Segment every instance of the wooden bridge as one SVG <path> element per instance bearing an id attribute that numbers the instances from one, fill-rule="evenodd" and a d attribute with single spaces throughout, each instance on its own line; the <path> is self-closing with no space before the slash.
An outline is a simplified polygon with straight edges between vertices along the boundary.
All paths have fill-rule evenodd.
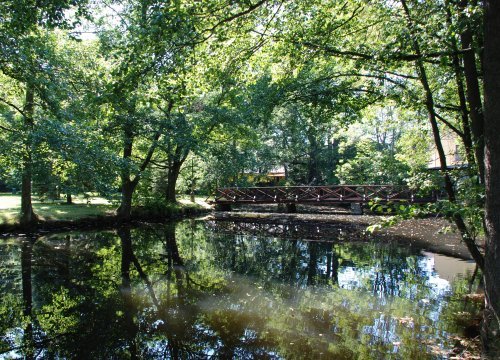
<path id="1" fill-rule="evenodd" d="M 376 201 L 381 203 L 396 202 L 419 203 L 429 203 L 437 201 L 437 192 L 433 191 L 426 196 L 417 195 L 415 191 L 403 186 L 381 185 L 334 185 L 330 186 L 301 186 L 251 187 L 245 188 L 239 187 L 221 188 L 217 189 L 214 203 L 221 205 L 244 204 L 347 204 L 363 204 L 372 201 Z"/>

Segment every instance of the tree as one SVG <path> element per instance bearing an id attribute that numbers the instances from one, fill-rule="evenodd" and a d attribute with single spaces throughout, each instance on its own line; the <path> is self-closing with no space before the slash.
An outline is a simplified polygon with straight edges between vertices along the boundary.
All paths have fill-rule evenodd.
<path id="1" fill-rule="evenodd" d="M 485 169 L 486 191 L 485 221 L 486 227 L 485 265 L 484 274 L 486 303 L 483 332 L 483 344 L 486 355 L 493 359 L 500 356 L 500 337 L 499 333 L 500 323 L 500 283 L 498 279 L 500 267 L 500 185 L 498 181 L 500 174 L 500 143 L 498 136 L 500 129 L 500 104 L 498 100 L 500 96 L 500 36 L 500 3 L 496 1 L 485 1 L 484 56 L 484 94 L 485 104 L 484 111 L 485 129 L 484 133 L 485 143 Z"/>
<path id="2" fill-rule="evenodd" d="M 21 166 L 21 189 L 22 193 L 20 222 L 24 226 L 32 226 L 37 220 L 31 204 L 33 160 L 33 152 L 32 141 L 36 123 L 35 100 L 40 99 L 46 108 L 50 110 L 54 115 L 58 113 L 58 103 L 53 99 L 51 91 L 55 89 L 54 82 L 55 78 L 52 48 L 53 44 L 44 32 L 60 27 L 67 28 L 71 26 L 65 14 L 69 9 L 75 9 L 77 15 L 81 16 L 85 11 L 86 0 L 53 0 L 45 2 L 42 7 L 30 1 L 4 1 L 0 6 L 0 33 L 1 53 L 0 70 L 4 75 L 25 86 L 23 103 L 18 104 L 2 97 L 2 103 L 6 104 L 22 118 L 22 123 L 17 130 L 23 142 L 20 150 Z"/>
<path id="3" fill-rule="evenodd" d="M 160 104 L 164 100 L 174 106 L 184 106 L 184 102 L 177 104 L 179 97 L 176 91 L 184 92 L 183 75 L 189 72 L 198 59 L 195 50 L 203 44 L 208 52 L 219 44 L 211 37 L 225 37 L 224 32 L 232 22 L 243 23 L 247 17 L 267 2 L 261 1 L 254 4 L 238 3 L 233 6 L 217 6 L 218 2 L 198 3 L 166 4 L 161 1 L 138 0 L 129 2 L 121 11 L 120 32 L 112 23 L 110 30 L 103 33 L 102 39 L 103 47 L 109 49 L 108 58 L 116 64 L 111 72 L 112 78 L 103 101 L 109 104 L 112 110 L 110 129 L 120 129 L 122 161 L 121 174 L 122 202 L 117 211 L 118 217 L 125 221 L 129 220 L 132 204 L 132 196 L 144 172 L 148 167 L 158 146 L 160 138 L 164 135 L 168 120 L 158 115 L 154 108 L 162 106 L 169 115 L 172 105 Z M 177 144 L 171 155 L 173 159 L 171 184 L 175 187 L 175 181 L 181 166 L 189 151 Z M 138 156 L 133 150 L 137 142 L 147 148 Z M 198 94 L 191 88 L 190 97 Z M 182 113 L 177 119 L 183 119 Z"/>

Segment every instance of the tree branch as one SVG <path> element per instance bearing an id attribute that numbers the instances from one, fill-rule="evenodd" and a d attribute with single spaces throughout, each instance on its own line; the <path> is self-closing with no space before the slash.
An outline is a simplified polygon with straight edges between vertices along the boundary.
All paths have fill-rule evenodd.
<path id="1" fill-rule="evenodd" d="M 1 125 L 0 124 L 0 129 L 2 129 L 2 130 L 14 133 L 19 133 L 19 131 L 5 127 Z"/>
<path id="2" fill-rule="evenodd" d="M 246 9 L 238 13 L 236 13 L 228 17 L 221 20 L 213 26 L 210 28 L 205 30 L 204 32 L 212 32 L 217 28 L 223 24 L 226 23 L 230 22 L 238 18 L 248 14 L 250 13 L 268 1 L 266 0 L 261 0 L 256 3 L 252 5 L 251 5 Z"/>
<path id="3" fill-rule="evenodd" d="M 25 112 L 19 108 L 19 107 L 14 104 L 3 98 L 0 98 L 0 101 L 6 104 L 14 109 L 24 117 L 26 117 Z"/>
<path id="4" fill-rule="evenodd" d="M 436 117 L 437 118 L 447 126 L 454 132 L 459 136 L 462 138 L 464 137 L 464 133 L 453 125 L 448 121 L 438 114 L 439 113 L 434 112 L 434 113 Z"/>
<path id="5" fill-rule="evenodd" d="M 463 54 L 474 50 L 470 48 L 456 51 L 445 51 L 433 52 L 418 54 L 397 53 L 391 56 L 381 57 L 380 58 L 374 55 L 353 51 L 345 50 L 341 50 L 324 45 L 320 45 L 307 41 L 297 43 L 298 45 L 302 45 L 312 49 L 318 50 L 334 56 L 348 56 L 353 58 L 365 60 L 396 61 L 413 61 L 421 59 L 425 61 L 439 64 L 439 61 L 434 61 L 429 59 L 439 58 L 445 56 L 450 56 L 459 54 Z"/>

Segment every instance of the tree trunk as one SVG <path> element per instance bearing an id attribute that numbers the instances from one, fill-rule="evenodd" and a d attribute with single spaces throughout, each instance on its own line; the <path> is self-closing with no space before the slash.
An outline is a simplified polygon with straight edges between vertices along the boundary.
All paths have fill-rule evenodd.
<path id="1" fill-rule="evenodd" d="M 125 164 L 121 171 L 121 203 L 117 211 L 117 216 L 119 220 L 125 222 L 130 221 L 131 217 L 132 203 L 132 196 L 135 189 L 136 183 L 130 179 L 131 175 L 130 169 L 128 164 Z M 132 154 L 133 145 L 134 137 L 133 133 L 129 127 L 126 124 L 124 127 L 123 152 L 123 159 L 129 161 Z"/>
<path id="2" fill-rule="evenodd" d="M 183 164 L 178 161 L 174 161 L 168 171 L 167 180 L 167 184 L 165 196 L 166 201 L 169 202 L 175 203 L 176 201 L 176 185 L 180 172 L 180 170 L 182 165 Z"/>
<path id="3" fill-rule="evenodd" d="M 474 151 L 476 158 L 481 183 L 484 183 L 484 121 L 481 97 L 477 71 L 475 54 L 472 50 L 472 33 L 467 26 L 464 31 L 460 35 L 463 50 L 471 49 L 463 54 L 464 70 L 465 77 L 467 88 L 467 98 L 469 105 L 469 113 L 471 121 L 471 131 L 473 136 L 474 146 Z M 459 5 L 464 9 L 467 5 L 468 0 L 462 0 Z"/>
<path id="4" fill-rule="evenodd" d="M 34 90 L 30 84 L 27 84 L 26 89 L 26 94 L 24 110 L 24 120 L 25 134 L 26 136 L 24 146 L 24 151 L 22 157 L 22 174 L 21 197 L 21 205 L 20 224 L 24 227 L 30 227 L 37 223 L 37 217 L 33 211 L 31 195 L 32 197 L 32 158 L 31 149 L 32 133 L 34 125 Z"/>
<path id="5" fill-rule="evenodd" d="M 453 203 L 456 202 L 456 197 L 455 192 L 451 178 L 448 172 L 446 157 L 442 144 L 434 106 L 434 98 L 428 80 L 426 71 L 422 59 L 422 52 L 419 44 L 415 37 L 413 39 L 413 47 L 418 57 L 416 64 L 420 81 L 424 89 L 426 97 L 425 103 L 428 113 L 429 122 L 430 122 L 433 134 L 435 146 L 439 155 L 440 163 L 440 167 L 445 184 L 445 188 L 449 201 Z M 463 218 L 459 213 L 454 213 L 453 219 L 460 233 L 462 238 L 473 258 L 482 270 L 484 267 L 484 258 L 479 249 L 474 239 L 470 234 Z M 414 26 L 406 0 L 400 0 L 405 12 L 409 28 L 413 36 L 415 36 Z"/>
<path id="6" fill-rule="evenodd" d="M 132 199 L 133 194 L 141 178 L 141 174 L 148 166 L 152 158 L 162 132 L 163 127 L 161 125 L 157 132 L 156 130 L 146 156 L 142 163 L 139 167 L 138 171 L 133 178 L 130 170 L 129 163 L 132 155 L 134 138 L 135 136 L 129 125 L 125 123 L 123 126 L 123 158 L 126 162 L 121 171 L 122 193 L 121 204 L 117 211 L 117 217 L 122 221 L 128 221 L 131 219 Z"/>
<path id="7" fill-rule="evenodd" d="M 485 181 L 486 199 L 485 214 L 486 238 L 484 279 L 485 287 L 485 306 L 482 336 L 484 356 L 491 359 L 500 359 L 500 282 L 499 278 L 500 270 L 500 145 L 499 137 L 500 131 L 500 31 L 500 1 L 486 0 L 485 5 L 484 69 L 484 89 L 485 109 L 484 116 L 485 162 Z"/>
<path id="8" fill-rule="evenodd" d="M 451 37 L 451 44 L 453 53 L 452 58 L 452 63 L 455 75 L 455 79 L 459 98 L 461 121 L 463 134 L 462 139 L 466 154 L 467 161 L 471 167 L 476 161 L 474 153 L 474 149 L 469 121 L 469 115 L 467 106 L 466 95 L 465 96 L 463 73 L 460 64 L 460 60 L 458 54 L 458 46 L 454 37 Z M 448 1 L 446 11 L 448 26 L 453 27 L 451 12 Z"/>
<path id="9" fill-rule="evenodd" d="M 321 183 L 321 175 L 319 169 L 319 160 L 318 158 L 319 148 L 315 132 L 312 128 L 309 128 L 307 134 L 308 139 L 309 143 L 309 150 L 308 155 L 309 153 L 308 166 L 308 174 L 307 181 L 309 185 L 316 185 Z"/>
<path id="10" fill-rule="evenodd" d="M 135 184 L 129 179 L 122 179 L 121 203 L 117 211 L 117 216 L 119 220 L 125 222 L 130 221 L 131 217 L 132 203 L 132 199 L 133 193 L 135 189 Z"/>
<path id="11" fill-rule="evenodd" d="M 132 197 L 135 187 L 130 179 L 130 172 L 129 163 L 123 165 L 121 172 L 121 203 L 117 211 L 117 217 L 122 221 L 129 221 L 131 217 L 132 201 Z M 129 161 L 132 154 L 134 136 L 131 130 L 125 125 L 124 129 L 123 150 L 123 159 Z"/>
<path id="12" fill-rule="evenodd" d="M 73 204 L 72 198 L 72 194 L 68 192 L 66 195 L 66 204 L 70 205 Z"/>

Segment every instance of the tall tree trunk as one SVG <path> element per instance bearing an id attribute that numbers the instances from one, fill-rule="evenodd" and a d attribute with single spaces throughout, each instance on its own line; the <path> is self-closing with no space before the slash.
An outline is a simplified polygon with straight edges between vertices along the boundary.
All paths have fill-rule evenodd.
<path id="1" fill-rule="evenodd" d="M 133 133 L 129 126 L 128 127 L 126 123 L 124 126 L 123 139 L 123 153 L 122 157 L 127 163 L 124 164 L 121 173 L 121 203 L 117 211 L 117 217 L 122 221 L 129 221 L 131 217 L 132 201 L 132 197 L 135 187 L 133 183 L 130 178 L 131 176 L 130 166 L 128 163 L 130 160 L 132 154 L 134 137 Z"/>
<path id="2" fill-rule="evenodd" d="M 120 220 L 125 222 L 131 220 L 132 201 L 132 197 L 135 189 L 135 185 L 130 179 L 124 178 L 123 180 L 122 178 L 121 200 L 120 206 L 117 210 L 117 215 Z"/>
<path id="3" fill-rule="evenodd" d="M 459 98 L 460 112 L 463 134 L 462 139 L 466 154 L 467 161 L 471 167 L 477 162 L 474 156 L 474 146 L 473 146 L 471 130 L 469 122 L 469 116 L 465 91 L 463 75 L 458 54 L 458 46 L 454 37 L 451 37 L 451 44 L 453 53 L 452 58 L 452 63 L 455 75 L 455 79 L 457 86 L 457 90 Z M 453 26 L 449 1 L 447 1 L 447 6 L 446 10 L 447 22 L 450 27 Z"/>
<path id="4" fill-rule="evenodd" d="M 464 31 L 460 34 L 462 49 L 471 51 L 465 51 L 463 55 L 464 71 L 467 88 L 467 98 L 469 105 L 469 113 L 471 121 L 471 128 L 474 144 L 474 150 L 479 172 L 479 176 L 481 183 L 484 183 L 484 121 L 481 97 L 476 62 L 475 54 L 472 50 L 473 41 L 472 33 L 469 27 L 467 25 Z M 466 0 L 462 0 L 459 5 L 463 11 L 469 2 Z"/>
<path id="5" fill-rule="evenodd" d="M 318 157 L 319 149 L 318 143 L 314 129 L 308 128 L 307 135 L 309 143 L 309 149 L 308 156 L 309 154 L 308 165 L 308 174 L 307 181 L 309 185 L 316 185 L 321 183 L 321 175 L 319 169 L 319 161 Z"/>
<path id="6" fill-rule="evenodd" d="M 164 126 L 160 126 L 154 135 L 146 156 L 139 167 L 138 171 L 133 178 L 130 169 L 129 162 L 132 155 L 133 148 L 134 134 L 132 130 L 128 124 L 124 124 L 123 159 L 127 162 L 122 169 L 121 174 L 122 191 L 121 204 L 117 211 L 117 217 L 122 221 L 128 221 L 131 219 L 132 199 L 133 194 L 141 178 L 141 174 L 145 171 L 152 158 L 162 132 Z"/>
<path id="7" fill-rule="evenodd" d="M 485 290 L 485 306 L 482 337 L 485 357 L 493 359 L 500 359 L 500 282 L 499 278 L 500 270 L 500 145 L 499 137 L 500 131 L 500 14 L 500 2 L 496 0 L 485 0 L 484 64 L 484 89 L 485 109 L 484 116 L 485 162 L 485 177 L 486 199 L 485 213 L 486 239 L 484 276 Z"/>
<path id="8" fill-rule="evenodd" d="M 176 186 L 179 175 L 181 170 L 182 162 L 178 160 L 174 160 L 168 170 L 167 181 L 166 191 L 165 196 L 166 201 L 174 203 L 176 202 Z"/>
<path id="9" fill-rule="evenodd" d="M 34 125 L 34 90 L 31 84 L 26 84 L 26 93 L 24 111 L 25 140 L 22 158 L 22 174 L 21 197 L 21 207 L 20 222 L 23 227 L 30 227 L 37 223 L 37 217 L 33 211 L 31 195 L 32 197 L 32 152 L 31 147 L 32 137 L 32 133 Z"/>
<path id="10" fill-rule="evenodd" d="M 445 188 L 450 202 L 456 202 L 456 197 L 455 192 L 451 178 L 448 172 L 446 157 L 442 144 L 435 111 L 433 95 L 428 80 L 427 75 L 422 58 L 422 52 L 414 30 L 414 26 L 406 0 L 401 0 L 402 5 L 407 19 L 408 27 L 412 35 L 413 39 L 412 43 L 414 50 L 418 57 L 416 64 L 420 81 L 424 89 L 426 97 L 425 103 L 428 113 L 429 122 L 430 122 L 433 134 L 435 146 L 439 155 L 440 163 L 440 167 L 445 184 Z M 484 258 L 473 238 L 468 230 L 463 218 L 460 214 L 455 213 L 452 218 L 460 232 L 462 238 L 473 258 L 482 270 L 484 267 Z"/>

